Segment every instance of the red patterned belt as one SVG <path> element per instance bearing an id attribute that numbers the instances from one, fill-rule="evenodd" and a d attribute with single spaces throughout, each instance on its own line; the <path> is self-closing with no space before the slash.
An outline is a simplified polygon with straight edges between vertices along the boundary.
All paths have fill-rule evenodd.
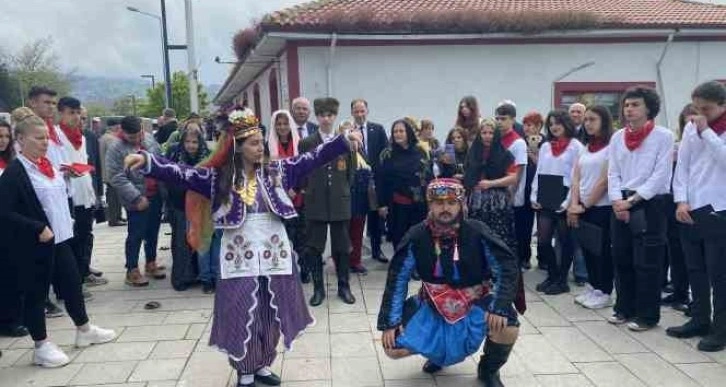
<path id="1" fill-rule="evenodd" d="M 464 318 L 469 312 L 473 303 L 477 300 L 481 299 L 489 293 L 489 287 L 483 285 L 479 285 L 463 288 L 454 288 L 447 284 L 434 284 L 424 282 L 421 290 L 421 294 L 423 298 L 432 304 L 439 313 L 448 323 L 453 324 Z"/>

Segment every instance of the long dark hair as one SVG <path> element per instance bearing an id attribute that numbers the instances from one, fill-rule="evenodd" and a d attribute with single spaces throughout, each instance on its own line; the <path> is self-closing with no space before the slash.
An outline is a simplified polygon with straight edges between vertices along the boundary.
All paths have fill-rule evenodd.
<path id="1" fill-rule="evenodd" d="M 456 125 L 463 128 L 468 131 L 470 131 L 474 129 L 479 130 L 479 121 L 480 113 L 478 104 L 477 99 L 473 96 L 466 96 L 462 98 L 457 106 L 457 116 Z M 470 117 L 466 118 L 462 115 L 461 110 L 461 105 L 464 104 L 468 107 L 471 112 Z"/>
<path id="2" fill-rule="evenodd" d="M 594 113 L 599 116 L 601 122 L 600 137 L 606 144 L 609 143 L 610 138 L 613 132 L 613 119 L 611 113 L 605 106 L 597 105 L 587 108 L 586 112 L 589 111 Z M 593 140 L 592 136 L 589 135 L 586 130 L 584 130 L 583 139 L 585 145 L 589 144 Z"/>
<path id="3" fill-rule="evenodd" d="M 502 145 L 501 140 L 502 136 L 500 130 L 495 129 L 491 145 L 490 145 L 488 158 L 484 159 L 485 146 L 481 134 L 476 136 L 468 152 L 465 164 L 464 173 L 464 185 L 467 190 L 471 190 L 484 177 L 487 179 L 497 179 L 503 177 L 510 165 L 514 160 L 513 155 Z"/>
<path id="4" fill-rule="evenodd" d="M 688 116 L 698 114 L 698 113 L 693 103 L 687 103 L 682 110 L 679 115 L 678 121 L 679 123 L 679 128 L 678 137 L 681 137 L 686 126 L 688 122 L 687 121 Z"/>
<path id="5" fill-rule="evenodd" d="M 5 128 L 8 130 L 10 139 L 8 146 L 4 151 L 0 151 L 0 159 L 4 160 L 7 164 L 15 158 L 14 137 L 12 131 L 11 125 L 4 120 L 0 120 L 0 128 Z"/>
<path id="6" fill-rule="evenodd" d="M 545 121 L 545 125 L 547 141 L 551 141 L 557 138 L 552 134 L 551 129 L 551 118 L 554 118 L 556 122 L 562 125 L 565 129 L 564 136 L 568 138 L 572 138 L 576 137 L 576 133 L 574 124 L 569 115 L 567 111 L 559 109 L 549 112 Z"/>
<path id="7" fill-rule="evenodd" d="M 408 151 L 415 150 L 418 143 L 418 139 L 413 128 L 409 123 L 409 122 L 403 119 L 399 119 L 394 122 L 391 127 L 390 134 L 390 146 L 393 151 Z M 404 150 L 401 146 L 396 143 L 393 135 L 394 129 L 398 124 L 402 124 L 405 128 L 408 144 L 408 149 Z"/>
<path id="8" fill-rule="evenodd" d="M 462 137 L 464 147 L 463 152 L 464 153 L 468 152 L 467 134 L 465 130 L 466 129 L 464 129 L 460 127 L 455 127 L 450 130 L 446 138 L 445 143 L 446 144 L 453 144 L 453 136 L 456 132 L 457 133 Z"/>

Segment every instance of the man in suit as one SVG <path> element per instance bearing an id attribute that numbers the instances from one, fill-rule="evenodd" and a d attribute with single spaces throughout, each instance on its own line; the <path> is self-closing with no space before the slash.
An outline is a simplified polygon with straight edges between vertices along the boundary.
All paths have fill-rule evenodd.
<path id="1" fill-rule="evenodd" d="M 295 122 L 293 127 L 297 129 L 301 140 L 316 132 L 319 126 L 314 123 L 309 121 L 310 111 L 310 104 L 309 100 L 303 97 L 297 97 L 292 102 L 292 114 Z"/>
<path id="2" fill-rule="evenodd" d="M 307 239 L 305 243 L 304 261 L 312 274 L 314 293 L 310 300 L 310 306 L 319 306 L 325 297 L 322 256 L 327 240 L 328 226 L 331 234 L 331 252 L 334 260 L 338 282 L 338 296 L 347 304 L 355 304 L 355 299 L 350 290 L 349 283 L 349 258 L 351 247 L 349 231 L 349 222 L 351 218 L 351 185 L 353 184 L 356 161 L 354 154 L 351 152 L 337 158 L 324 166 L 314 171 L 309 177 L 304 191 L 305 213 L 307 224 Z M 314 109 L 320 128 L 299 142 L 300 153 L 312 151 L 318 146 L 335 138 L 336 134 L 333 125 L 338 113 L 339 102 L 332 98 L 319 98 L 314 101 Z"/>
<path id="3" fill-rule="evenodd" d="M 380 153 L 385 149 L 388 144 L 388 139 L 385 131 L 382 125 L 373 122 L 369 122 L 367 118 L 369 112 L 367 100 L 361 99 L 354 99 L 351 103 L 351 113 L 355 122 L 355 129 L 362 134 L 364 146 L 360 153 L 365 157 L 373 172 L 374 177 L 378 166 Z M 386 264 L 388 260 L 381 250 L 382 228 L 382 219 L 380 218 L 376 209 L 372 209 L 368 214 L 367 220 L 368 224 L 368 231 L 371 242 L 371 254 L 373 259 Z"/>
<path id="4" fill-rule="evenodd" d="M 581 103 L 574 103 L 568 108 L 568 113 L 574 124 L 577 137 L 582 143 L 585 131 L 584 128 L 584 115 L 586 110 L 586 106 Z"/>

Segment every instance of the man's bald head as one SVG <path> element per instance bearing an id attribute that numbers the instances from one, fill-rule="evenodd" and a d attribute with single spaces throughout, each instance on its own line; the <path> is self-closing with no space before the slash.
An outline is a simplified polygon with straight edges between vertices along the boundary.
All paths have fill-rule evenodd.
<path id="1" fill-rule="evenodd" d="M 575 125 L 575 126 L 579 127 L 583 123 L 584 119 L 584 114 L 586 110 L 586 106 L 581 103 L 575 103 L 570 106 L 568 112 L 570 117 Z"/>
<path id="2" fill-rule="evenodd" d="M 298 125 L 302 125 L 308 121 L 310 114 L 310 102 L 307 98 L 301 97 L 296 97 L 292 102 L 292 111 L 293 117 L 295 121 Z"/>

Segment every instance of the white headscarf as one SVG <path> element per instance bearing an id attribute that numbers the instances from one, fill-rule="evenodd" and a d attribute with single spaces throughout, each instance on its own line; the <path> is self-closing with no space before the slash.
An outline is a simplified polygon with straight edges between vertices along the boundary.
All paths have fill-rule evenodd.
<path id="1" fill-rule="evenodd" d="M 293 125 L 294 121 L 292 116 L 288 110 L 278 110 L 272 114 L 271 127 L 268 133 L 267 141 L 271 160 L 277 160 L 281 158 L 278 152 L 278 147 L 280 143 L 278 134 L 275 128 L 277 117 L 283 113 L 288 118 L 288 122 L 291 130 L 291 138 L 293 149 L 293 154 L 294 156 L 298 155 L 298 146 L 300 139 L 299 133 Z"/>

